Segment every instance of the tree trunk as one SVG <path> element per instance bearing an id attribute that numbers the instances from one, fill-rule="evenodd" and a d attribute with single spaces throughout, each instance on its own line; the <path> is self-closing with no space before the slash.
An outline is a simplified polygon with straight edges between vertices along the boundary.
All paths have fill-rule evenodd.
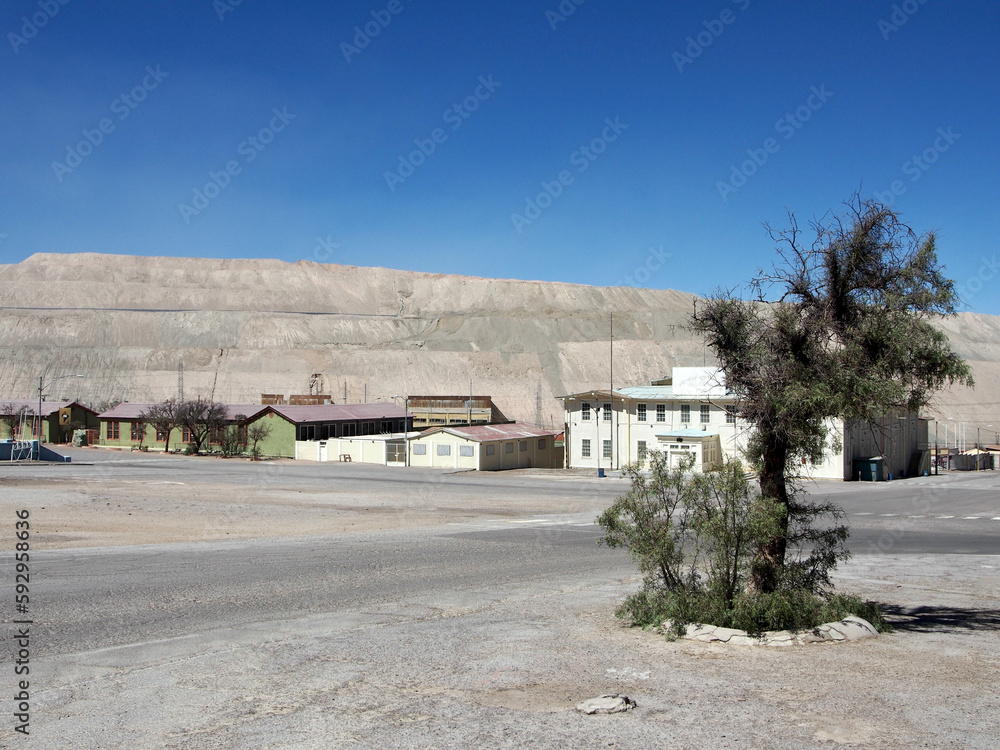
<path id="1" fill-rule="evenodd" d="M 787 441 L 770 434 L 764 442 L 762 461 L 762 469 L 759 481 L 762 497 L 774 500 L 784 511 L 780 527 L 780 533 L 770 539 L 759 548 L 752 569 L 750 586 L 752 590 L 762 593 L 772 592 L 776 589 L 785 559 L 787 544 L 788 516 L 788 497 L 785 474 L 788 451 Z"/>

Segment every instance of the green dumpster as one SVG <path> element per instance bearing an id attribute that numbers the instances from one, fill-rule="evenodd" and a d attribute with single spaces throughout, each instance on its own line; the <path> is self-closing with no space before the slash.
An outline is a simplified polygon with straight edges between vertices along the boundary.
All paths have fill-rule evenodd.
<path id="1" fill-rule="evenodd" d="M 859 481 L 885 481 L 884 464 L 884 460 L 881 456 L 862 459 L 855 459 L 853 463 L 853 478 Z"/>

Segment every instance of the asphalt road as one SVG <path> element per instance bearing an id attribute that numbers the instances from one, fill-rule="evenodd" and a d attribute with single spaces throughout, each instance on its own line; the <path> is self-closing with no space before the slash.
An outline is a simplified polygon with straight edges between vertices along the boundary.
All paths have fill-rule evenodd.
<path id="1" fill-rule="evenodd" d="M 624 553 L 598 546 L 599 532 L 590 513 L 573 513 L 390 533 L 352 534 L 302 540 L 187 544 L 34 553 L 33 599 L 41 603 L 39 630 L 51 653 L 64 653 L 195 633 L 244 621 L 276 620 L 400 600 L 418 590 L 431 600 L 470 590 L 512 587 L 549 578 L 609 571 L 616 578 L 635 573 Z M 857 554 L 957 554 L 1000 555 L 1000 476 L 953 475 L 874 485 L 822 483 L 809 488 L 814 499 L 831 501 L 844 510 L 852 531 L 848 549 Z M 401 482 L 430 485 L 436 493 L 466 492 L 470 484 L 484 489 L 563 495 L 603 492 L 612 498 L 626 486 L 622 480 L 558 479 L 527 475 L 388 470 L 378 467 L 340 467 L 338 480 L 377 485 L 387 493 L 398 492 Z M 306 485 L 330 481 L 322 466 L 290 467 L 281 479 Z M 172 461 L 116 460 L 113 469 L 147 477 Z M 218 481 L 217 463 L 193 462 L 184 475 L 185 482 Z M 233 474 L 251 474 L 257 465 L 223 464 Z M 76 466 L 81 478 L 107 467 Z"/>

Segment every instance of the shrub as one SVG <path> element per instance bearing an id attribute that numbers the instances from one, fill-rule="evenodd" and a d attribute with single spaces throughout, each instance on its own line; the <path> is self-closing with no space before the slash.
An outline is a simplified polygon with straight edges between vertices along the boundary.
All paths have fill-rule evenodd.
<path id="1" fill-rule="evenodd" d="M 833 593 L 829 575 L 838 562 L 849 556 L 843 545 L 849 533 L 841 523 L 842 512 L 833 505 L 800 502 L 794 488 L 788 508 L 761 496 L 738 460 L 727 460 L 717 471 L 692 475 L 690 463 L 670 469 L 666 455 L 658 452 L 648 455 L 648 475 L 637 464 L 623 468 L 632 487 L 597 519 L 605 533 L 601 542 L 611 547 L 626 547 L 644 576 L 641 590 L 625 599 L 616 614 L 634 626 L 658 626 L 668 619 L 678 636 L 688 624 L 709 624 L 760 633 L 767 630 L 806 629 L 853 614 L 863 617 L 880 629 L 887 628 L 877 604 Z M 789 549 L 777 587 L 768 593 L 752 590 L 753 568 L 759 550 L 784 523 L 787 511 Z M 821 527 L 816 522 L 820 517 L 834 521 Z"/>
<path id="2" fill-rule="evenodd" d="M 240 455 L 246 452 L 246 447 L 243 434 L 241 428 L 237 425 L 228 425 L 222 433 L 222 438 L 220 446 L 222 455 L 227 458 Z"/>

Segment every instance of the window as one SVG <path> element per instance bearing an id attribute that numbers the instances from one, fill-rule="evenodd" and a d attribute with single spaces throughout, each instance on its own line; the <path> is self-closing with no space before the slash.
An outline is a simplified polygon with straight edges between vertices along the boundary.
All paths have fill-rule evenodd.
<path id="1" fill-rule="evenodd" d="M 647 408 L 646 404 L 637 404 L 637 421 L 641 422 L 645 422 L 647 418 Z"/>
<path id="2" fill-rule="evenodd" d="M 495 455 L 496 450 L 496 446 L 493 444 L 487 444 L 485 448 L 486 455 L 490 456 Z"/>
<path id="3" fill-rule="evenodd" d="M 603 405 L 604 419 L 605 422 L 610 422 L 612 413 L 611 406 L 610 402 Z"/>
<path id="4" fill-rule="evenodd" d="M 514 451 L 514 444 L 512 443 L 507 443 L 506 446 L 505 452 L 508 453 L 513 453 Z"/>
<path id="5" fill-rule="evenodd" d="M 519 451 L 523 451 L 522 452 L 527 450 L 527 441 L 520 441 L 519 444 Z"/>
<path id="6" fill-rule="evenodd" d="M 661 423 L 666 421 L 666 404 L 657 404 L 656 409 L 656 421 Z"/>
<path id="7" fill-rule="evenodd" d="M 144 437 L 145 426 L 142 422 L 134 421 L 129 424 L 131 424 L 131 440 L 138 441 Z"/>
<path id="8" fill-rule="evenodd" d="M 581 449 L 581 456 L 585 458 L 591 457 L 591 441 L 588 439 L 583 439 Z"/>
<path id="9" fill-rule="evenodd" d="M 182 428 L 182 442 L 189 443 L 193 442 L 193 437 L 190 428 L 186 426 Z"/>
<path id="10" fill-rule="evenodd" d="M 647 445 L 646 441 L 638 441 L 637 457 L 640 462 L 645 460 L 647 456 Z"/>
<path id="11" fill-rule="evenodd" d="M 583 403 L 581 407 L 581 419 L 584 421 L 590 421 L 591 417 L 591 408 L 589 403 Z"/>
<path id="12" fill-rule="evenodd" d="M 451 456 L 451 444 L 438 444 L 436 450 L 436 454 L 439 456 Z"/>
<path id="13" fill-rule="evenodd" d="M 299 441 L 311 441 L 316 439 L 316 425 L 301 425 L 299 428 Z M 183 442 L 189 442 L 189 438 L 185 437 Z"/>
<path id="14" fill-rule="evenodd" d="M 690 409 L 690 405 L 684 405 L 680 406 L 680 419 L 681 423 L 685 424 L 690 423 L 691 419 Z"/>
<path id="15" fill-rule="evenodd" d="M 120 440 L 120 423 L 117 421 L 108 421 L 106 431 L 107 439 L 112 440 Z"/>
<path id="16" fill-rule="evenodd" d="M 427 455 L 427 445 L 423 444 L 415 443 L 413 446 L 413 455 Z"/>
<path id="17" fill-rule="evenodd" d="M 545 439 L 539 439 L 538 442 L 538 449 L 541 450 L 545 450 L 546 446 L 546 443 Z"/>
<path id="18" fill-rule="evenodd" d="M 608 459 L 612 458 L 612 440 L 603 440 L 603 457 Z"/>
<path id="19" fill-rule="evenodd" d="M 166 430 L 161 427 L 156 427 L 156 442 L 165 442 L 167 434 Z"/>
<path id="20" fill-rule="evenodd" d="M 736 424 L 736 405 L 727 405 L 726 408 L 726 424 Z"/>
<path id="21" fill-rule="evenodd" d="M 700 406 L 700 424 L 708 424 L 710 421 L 710 406 L 704 404 Z"/>
<path id="22" fill-rule="evenodd" d="M 393 430 L 393 422 L 386 420 L 381 422 L 381 433 L 391 433 Z"/>
<path id="23" fill-rule="evenodd" d="M 475 455 L 474 446 L 470 445 L 460 445 L 460 456 L 465 457 L 472 457 Z"/>

